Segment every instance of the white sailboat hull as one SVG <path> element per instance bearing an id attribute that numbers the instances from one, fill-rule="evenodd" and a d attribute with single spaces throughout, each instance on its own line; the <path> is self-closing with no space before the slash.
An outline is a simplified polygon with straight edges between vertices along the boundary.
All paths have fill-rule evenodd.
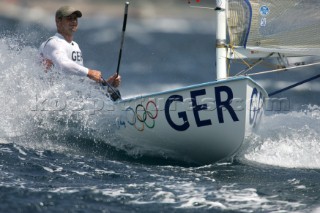
<path id="1" fill-rule="evenodd" d="M 153 155 L 157 153 L 171 158 L 203 164 L 213 163 L 231 156 L 237 152 L 244 140 L 246 133 L 250 133 L 252 129 L 256 126 L 262 113 L 263 100 L 268 96 L 264 89 L 248 77 L 239 77 L 200 84 L 160 93 L 124 100 L 116 104 L 121 109 L 121 113 L 117 118 L 117 126 L 118 130 L 116 133 L 120 138 L 128 143 L 149 151 Z"/>

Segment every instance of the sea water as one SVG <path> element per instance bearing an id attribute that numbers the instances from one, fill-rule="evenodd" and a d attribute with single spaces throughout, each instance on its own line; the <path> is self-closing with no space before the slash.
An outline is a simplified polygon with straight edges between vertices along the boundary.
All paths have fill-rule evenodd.
<path id="1" fill-rule="evenodd" d="M 82 77 L 66 75 L 56 70 L 46 73 L 39 64 L 37 48 L 44 39 L 55 31 L 34 30 L 34 26 L 22 27 L 23 32 L 12 31 L 2 34 L 0 41 L 0 86 L 1 90 L 0 117 L 0 212 L 259 212 L 320 212 L 320 99 L 312 98 L 318 95 L 316 82 L 308 86 L 316 90 L 298 90 L 288 95 L 294 110 L 266 111 L 259 129 L 245 140 L 244 147 L 236 157 L 225 162 L 201 166 L 195 166 L 163 158 L 159 155 L 150 156 L 142 152 L 135 151 L 114 136 L 115 127 L 114 123 L 117 112 L 105 95 L 104 89 Z M 212 60 L 214 56 L 212 32 L 200 27 L 192 28 L 186 21 L 180 20 L 177 28 L 165 32 L 155 23 L 146 24 L 149 30 L 142 30 L 141 23 L 132 21 L 128 31 L 121 74 L 123 79 L 121 90 L 123 96 L 131 96 L 206 81 L 214 77 Z M 116 36 L 102 37 L 101 28 L 109 30 L 107 35 L 116 35 L 118 22 L 111 21 L 98 24 L 94 31 L 83 22 L 83 30 L 79 32 L 78 37 L 88 66 L 103 70 L 105 76 L 112 74 L 116 63 L 119 40 Z M 274 90 L 266 80 L 258 79 L 268 88 Z M 306 106 L 300 103 L 301 98 L 305 100 Z M 106 42 L 106 48 L 100 46 Z M 96 32 L 87 37 L 89 32 Z"/>

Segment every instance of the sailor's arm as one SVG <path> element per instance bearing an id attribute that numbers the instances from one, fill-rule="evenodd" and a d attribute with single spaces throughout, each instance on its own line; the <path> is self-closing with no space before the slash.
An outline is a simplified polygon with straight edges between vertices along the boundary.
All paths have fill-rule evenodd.
<path id="1" fill-rule="evenodd" d="M 99 81 L 100 83 L 102 79 L 102 75 L 100 71 L 94 70 L 89 69 L 87 74 L 87 78 L 88 77 L 93 80 L 99 83 Z"/>
<path id="2" fill-rule="evenodd" d="M 78 75 L 88 75 L 89 69 L 85 67 L 80 65 L 68 58 L 67 53 L 63 50 L 57 49 L 59 48 L 53 48 L 51 54 L 47 55 L 50 57 L 48 57 L 53 63 L 56 67 L 56 68 L 60 69 L 64 71 L 71 72 Z"/>
<path id="3" fill-rule="evenodd" d="M 89 69 L 81 65 L 80 65 L 68 58 L 67 53 L 62 49 L 61 49 L 55 45 L 50 45 L 49 43 L 48 48 L 50 50 L 46 55 L 47 60 L 51 61 L 51 62 L 59 69 L 79 75 L 86 76 L 95 81 L 99 83 L 101 82 L 102 78 L 102 74 L 100 71 L 96 70 Z M 121 77 L 116 74 L 110 77 L 107 80 L 112 86 L 117 87 L 120 85 Z"/>

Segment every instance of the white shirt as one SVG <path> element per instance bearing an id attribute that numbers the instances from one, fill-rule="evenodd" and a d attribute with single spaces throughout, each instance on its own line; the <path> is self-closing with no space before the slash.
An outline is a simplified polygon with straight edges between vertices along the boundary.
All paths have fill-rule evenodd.
<path id="1" fill-rule="evenodd" d="M 47 59 L 51 60 L 56 68 L 66 72 L 70 72 L 74 74 L 86 76 L 88 73 L 89 69 L 83 66 L 83 62 L 82 53 L 77 43 L 73 41 L 71 43 L 67 42 L 61 34 L 57 33 L 46 41 L 41 44 L 40 49 L 40 53 L 43 59 Z"/>

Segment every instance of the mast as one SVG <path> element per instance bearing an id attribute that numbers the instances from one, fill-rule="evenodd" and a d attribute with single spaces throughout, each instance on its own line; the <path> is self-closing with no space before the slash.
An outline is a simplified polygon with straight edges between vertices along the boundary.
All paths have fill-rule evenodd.
<path id="1" fill-rule="evenodd" d="M 226 1 L 228 0 L 216 0 L 217 8 L 216 7 L 217 15 L 217 21 L 216 42 L 216 70 L 217 80 L 223 79 L 227 78 L 227 54 L 226 41 L 227 37 L 226 10 Z"/>

